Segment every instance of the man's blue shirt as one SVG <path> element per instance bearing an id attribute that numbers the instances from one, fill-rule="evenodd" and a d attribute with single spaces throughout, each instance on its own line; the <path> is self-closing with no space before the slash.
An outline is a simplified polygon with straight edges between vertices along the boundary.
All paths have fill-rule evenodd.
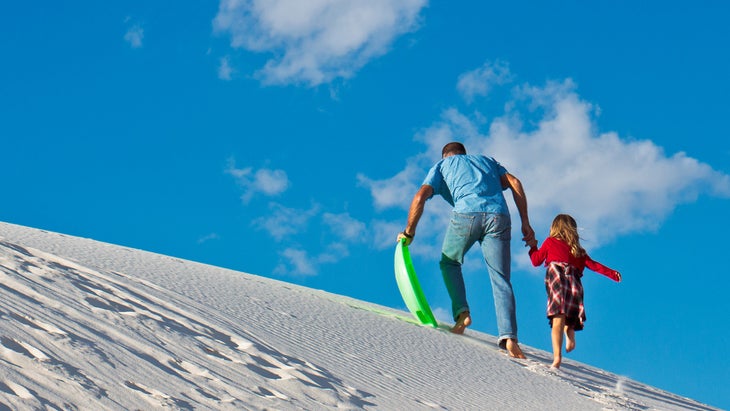
<path id="1" fill-rule="evenodd" d="M 452 155 L 441 160 L 430 169 L 423 183 L 432 186 L 435 194 L 440 195 L 450 204 L 454 207 L 454 211 L 462 213 L 475 212 L 486 212 L 509 215 L 509 210 L 503 195 L 500 177 L 508 171 L 492 158 L 480 155 L 467 155 Z"/>

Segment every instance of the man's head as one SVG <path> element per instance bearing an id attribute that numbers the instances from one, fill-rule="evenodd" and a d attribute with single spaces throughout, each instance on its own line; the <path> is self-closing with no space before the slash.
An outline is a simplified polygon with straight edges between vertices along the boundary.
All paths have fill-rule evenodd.
<path id="1" fill-rule="evenodd" d="M 466 150 L 463 144 L 458 142 L 450 142 L 443 147 L 442 152 L 442 159 L 449 156 L 454 155 L 466 154 Z"/>

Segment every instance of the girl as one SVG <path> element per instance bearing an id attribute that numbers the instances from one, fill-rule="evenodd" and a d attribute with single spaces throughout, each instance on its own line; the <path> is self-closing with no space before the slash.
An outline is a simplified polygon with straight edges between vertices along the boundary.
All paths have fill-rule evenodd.
<path id="1" fill-rule="evenodd" d="M 569 214 L 558 214 L 552 222 L 549 236 L 538 250 L 537 242 L 533 240 L 529 253 L 532 264 L 537 267 L 544 262 L 547 269 L 545 280 L 546 290 L 548 295 L 547 308 L 547 316 L 552 328 L 552 341 L 554 360 L 552 364 L 552 368 L 559 368 L 562 360 L 562 354 L 563 332 L 566 337 L 566 352 L 572 351 L 575 347 L 575 331 L 583 330 L 583 324 L 586 319 L 583 302 L 583 290 L 581 279 L 585 267 L 608 277 L 617 282 L 621 282 L 621 274 L 591 259 L 580 244 L 576 221 Z"/>

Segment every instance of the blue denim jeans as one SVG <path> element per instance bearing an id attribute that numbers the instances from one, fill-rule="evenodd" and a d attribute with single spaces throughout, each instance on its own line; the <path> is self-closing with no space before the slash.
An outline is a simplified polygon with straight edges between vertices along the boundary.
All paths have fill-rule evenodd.
<path id="1" fill-rule="evenodd" d="M 517 330 L 514 293 L 510 281 L 510 262 L 511 220 L 509 215 L 488 213 L 459 213 L 453 212 L 444 240 L 440 265 L 442 275 L 452 302 L 452 311 L 455 321 L 460 313 L 469 310 L 461 267 L 465 254 L 475 243 L 479 242 L 490 276 L 500 342 L 507 338 L 517 339 Z"/>

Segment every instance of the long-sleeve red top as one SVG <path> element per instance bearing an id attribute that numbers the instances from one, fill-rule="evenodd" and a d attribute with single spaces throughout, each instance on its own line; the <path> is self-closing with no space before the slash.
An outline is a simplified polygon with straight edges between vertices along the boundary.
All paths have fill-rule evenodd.
<path id="1" fill-rule="evenodd" d="M 533 246 L 529 251 L 531 261 L 534 266 L 538 266 L 544 262 L 546 266 L 553 262 L 561 262 L 569 264 L 578 270 L 581 277 L 586 266 L 593 271 L 603 275 L 615 281 L 620 281 L 621 277 L 619 272 L 591 259 L 587 254 L 580 258 L 573 256 L 570 250 L 570 246 L 562 240 L 552 237 L 548 237 L 539 249 Z"/>

